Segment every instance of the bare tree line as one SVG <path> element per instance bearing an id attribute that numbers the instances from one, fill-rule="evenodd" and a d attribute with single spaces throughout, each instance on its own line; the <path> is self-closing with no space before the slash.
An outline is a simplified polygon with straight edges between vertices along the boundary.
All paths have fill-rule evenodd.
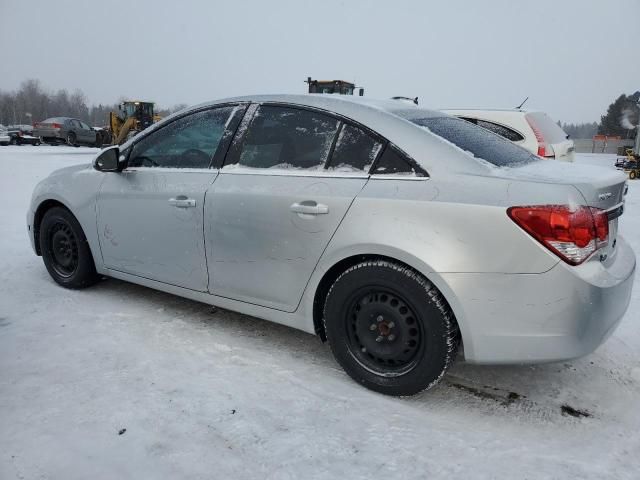
<path id="1" fill-rule="evenodd" d="M 0 90 L 0 125 L 31 124 L 51 117 L 64 116 L 78 118 L 93 126 L 103 126 L 107 124 L 109 112 L 117 110 L 119 102 L 108 105 L 88 105 L 88 101 L 85 95 L 79 88 L 70 93 L 65 88 L 54 92 L 48 90 L 42 86 L 39 80 L 29 79 L 22 82 L 19 88 L 15 91 L 6 91 Z M 177 105 L 171 108 L 159 110 L 156 105 L 156 113 L 165 116 L 183 108 L 186 105 Z"/>

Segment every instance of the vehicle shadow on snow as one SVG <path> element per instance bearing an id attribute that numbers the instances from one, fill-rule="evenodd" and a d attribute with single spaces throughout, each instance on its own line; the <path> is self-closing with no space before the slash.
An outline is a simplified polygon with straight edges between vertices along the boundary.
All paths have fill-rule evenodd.
<path id="1" fill-rule="evenodd" d="M 467 413 L 471 410 L 491 415 L 513 414 L 523 419 L 556 421 L 560 417 L 569 419 L 590 417 L 598 414 L 589 406 L 584 408 L 576 394 L 593 384 L 599 384 L 598 375 L 606 376 L 606 369 L 598 368 L 590 358 L 569 362 L 542 365 L 500 366 L 479 366 L 466 364 L 460 356 L 437 387 L 410 398 L 397 399 L 430 410 L 441 408 L 451 411 L 458 409 Z M 169 322 L 176 319 L 211 332 L 212 339 L 223 335 L 229 347 L 249 348 L 253 351 L 284 354 L 288 363 L 293 356 L 297 362 L 305 362 L 320 371 L 321 378 L 326 370 L 327 380 L 343 382 L 360 389 L 337 365 L 327 344 L 322 344 L 317 337 L 298 330 L 137 285 L 109 278 L 91 289 L 118 299 L 145 303 L 144 308 L 163 313 Z"/>

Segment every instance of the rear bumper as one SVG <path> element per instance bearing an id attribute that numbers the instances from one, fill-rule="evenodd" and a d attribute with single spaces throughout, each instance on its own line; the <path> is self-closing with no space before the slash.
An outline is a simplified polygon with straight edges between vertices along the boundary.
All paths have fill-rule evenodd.
<path id="1" fill-rule="evenodd" d="M 457 297 L 451 303 L 460 319 L 466 360 L 472 363 L 498 364 L 551 362 L 572 359 L 591 353 L 608 338 L 618 325 L 629 305 L 636 263 L 634 253 L 622 237 L 618 236 L 615 258 L 606 268 L 596 259 L 575 268 L 560 262 L 547 272 L 539 274 L 441 274 Z"/>

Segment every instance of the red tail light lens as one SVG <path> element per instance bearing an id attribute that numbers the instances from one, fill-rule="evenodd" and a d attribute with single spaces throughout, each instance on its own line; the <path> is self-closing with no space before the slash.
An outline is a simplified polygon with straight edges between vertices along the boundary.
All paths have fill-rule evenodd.
<path id="1" fill-rule="evenodd" d="M 58 123 L 53 123 L 51 124 L 52 128 L 56 128 L 58 129 L 62 128 L 62 125 Z"/>
<path id="2" fill-rule="evenodd" d="M 583 262 L 597 250 L 608 243 L 609 228 L 607 215 L 604 210 L 583 206 L 573 208 L 567 205 L 543 205 L 541 206 L 524 206 L 512 207 L 507 210 L 509 217 L 524 230 L 567 263 L 577 265 Z"/>

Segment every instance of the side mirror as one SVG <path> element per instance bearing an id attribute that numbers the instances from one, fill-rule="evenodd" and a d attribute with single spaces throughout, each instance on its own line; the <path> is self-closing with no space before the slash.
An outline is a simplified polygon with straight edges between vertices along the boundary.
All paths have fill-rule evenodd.
<path id="1" fill-rule="evenodd" d="M 122 170 L 123 165 L 120 164 L 119 159 L 119 147 L 114 145 L 113 147 L 109 147 L 100 152 L 100 153 L 95 159 L 93 165 L 96 170 L 104 172 L 118 172 Z"/>

